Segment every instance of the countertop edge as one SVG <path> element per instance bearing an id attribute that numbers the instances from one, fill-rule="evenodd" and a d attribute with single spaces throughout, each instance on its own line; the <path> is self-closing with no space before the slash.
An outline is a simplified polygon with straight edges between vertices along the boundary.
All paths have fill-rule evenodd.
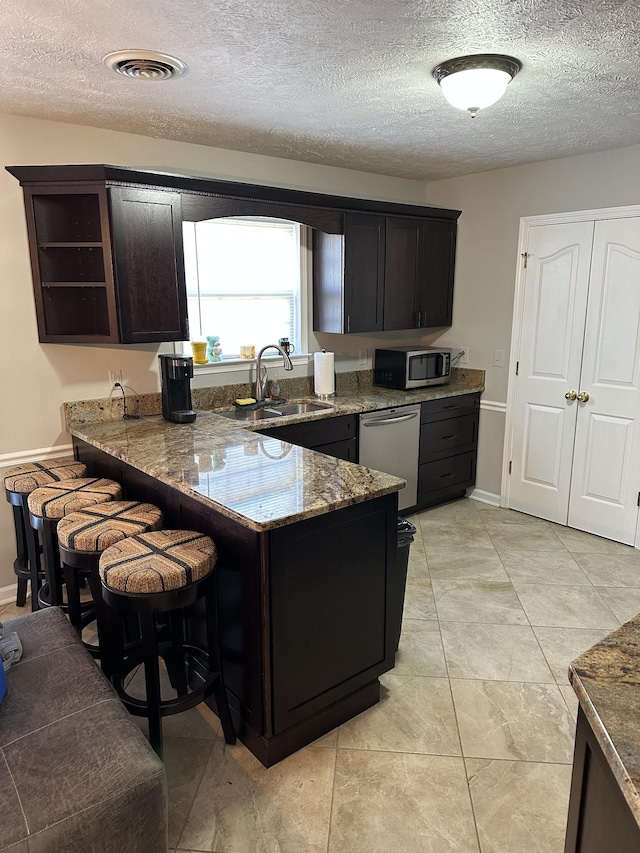
<path id="1" fill-rule="evenodd" d="M 640 827 L 640 732 L 633 722 L 640 711 L 640 684 L 636 675 L 635 659 L 640 648 L 640 614 L 605 637 L 571 663 L 569 667 L 569 679 L 588 723 L 626 802 Z"/>

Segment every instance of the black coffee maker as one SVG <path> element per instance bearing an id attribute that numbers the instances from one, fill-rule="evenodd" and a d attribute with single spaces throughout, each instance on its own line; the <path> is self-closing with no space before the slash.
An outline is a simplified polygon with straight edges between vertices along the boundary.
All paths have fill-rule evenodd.
<path id="1" fill-rule="evenodd" d="M 181 354 L 159 354 L 161 370 L 162 412 L 164 419 L 177 423 L 186 423 L 193 422 L 196 418 L 196 413 L 192 408 L 190 380 L 193 376 L 193 361 L 192 356 Z"/>

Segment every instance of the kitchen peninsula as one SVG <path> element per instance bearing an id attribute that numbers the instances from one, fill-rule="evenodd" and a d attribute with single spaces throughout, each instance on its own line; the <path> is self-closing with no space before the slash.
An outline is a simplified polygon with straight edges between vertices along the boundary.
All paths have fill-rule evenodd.
<path id="1" fill-rule="evenodd" d="M 78 457 L 94 472 L 122 481 L 127 495 L 162 505 L 166 525 L 197 530 L 210 535 L 217 543 L 222 654 L 226 681 L 240 739 L 267 767 L 379 701 L 379 675 L 393 667 L 397 496 L 404 480 L 268 436 L 209 410 L 225 408 L 225 394 L 243 393 L 234 385 L 226 389 L 202 389 L 194 392 L 194 405 L 204 410 L 192 424 L 171 424 L 157 415 L 159 400 L 132 400 L 133 411 L 151 413 L 136 420 L 125 420 L 103 400 L 66 404 L 67 418 Z M 369 377 L 342 377 L 338 397 L 315 415 L 282 419 L 278 422 L 322 421 L 347 414 L 482 391 L 484 377 L 480 371 L 460 371 L 450 386 L 404 392 L 372 388 Z M 202 628 L 196 616 L 191 627 L 195 637 Z M 290 399 L 294 396 L 293 385 L 286 392 Z"/>
<path id="2" fill-rule="evenodd" d="M 127 496 L 156 503 L 164 510 L 165 526 L 197 530 L 212 536 L 218 548 L 219 609 L 225 677 L 240 739 L 267 767 L 379 701 L 378 676 L 394 666 L 393 629 L 397 491 L 405 481 L 246 430 L 214 414 L 183 425 L 168 423 L 158 416 L 132 421 L 114 421 L 73 429 L 76 453 L 92 471 L 122 481 Z M 195 613 L 190 630 L 197 636 L 202 625 Z"/>

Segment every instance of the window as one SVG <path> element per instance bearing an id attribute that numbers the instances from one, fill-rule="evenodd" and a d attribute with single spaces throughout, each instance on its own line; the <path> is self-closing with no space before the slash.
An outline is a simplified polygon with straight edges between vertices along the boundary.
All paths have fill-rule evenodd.
<path id="1" fill-rule="evenodd" d="M 290 221 L 259 217 L 233 217 L 184 224 L 185 262 L 190 332 L 191 340 L 203 339 L 211 334 L 219 336 L 224 360 L 239 358 L 241 345 L 254 345 L 256 350 L 283 337 L 288 337 L 297 352 L 301 352 L 301 272 L 302 268 L 301 225 Z"/>

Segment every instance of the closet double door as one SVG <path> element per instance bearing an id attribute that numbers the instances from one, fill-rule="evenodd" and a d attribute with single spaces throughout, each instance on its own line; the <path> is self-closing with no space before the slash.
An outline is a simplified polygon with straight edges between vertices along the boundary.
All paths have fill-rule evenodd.
<path id="1" fill-rule="evenodd" d="M 522 306 L 513 429 L 509 507 L 627 544 L 635 544 L 640 498 L 640 217 L 535 226 L 530 229 L 526 252 L 527 265 Z"/>

